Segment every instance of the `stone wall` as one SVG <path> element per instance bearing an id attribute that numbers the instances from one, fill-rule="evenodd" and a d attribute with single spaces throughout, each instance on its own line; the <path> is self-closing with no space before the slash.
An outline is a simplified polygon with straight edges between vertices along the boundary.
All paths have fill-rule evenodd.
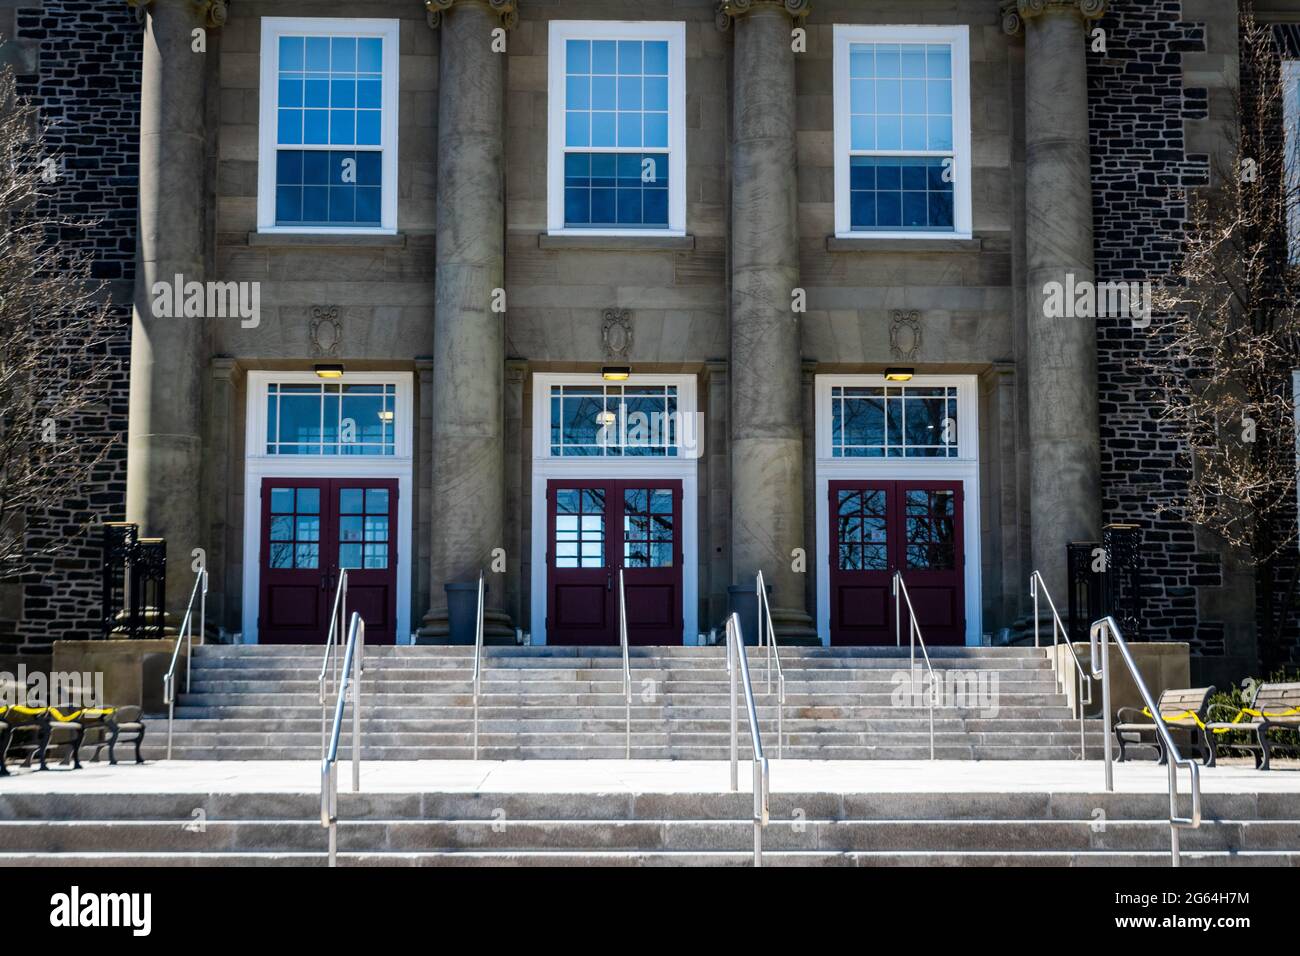
<path id="1" fill-rule="evenodd" d="M 118 383 L 103 405 L 74 424 L 77 430 L 125 435 L 127 416 L 127 359 L 129 355 L 130 298 L 135 248 L 141 27 L 126 4 L 82 0 L 0 2 L 0 63 L 11 64 L 19 78 L 19 93 L 32 99 L 51 128 L 46 137 L 52 154 L 64 157 L 59 182 L 53 186 L 55 213 L 95 222 L 94 227 L 62 237 L 94 258 L 93 276 L 108 282 L 123 332 L 112 353 L 121 361 Z M 80 495 L 46 514 L 30 516 L 30 545 L 37 549 L 68 534 L 75 539 L 55 557 L 41 560 L 28 580 L 1 604 L 0 649 L 46 650 L 54 639 L 84 639 L 97 633 L 99 613 L 99 549 L 83 532 L 86 522 L 122 518 L 126 477 L 124 442 L 113 450 Z"/>
<path id="2" fill-rule="evenodd" d="M 1186 219 L 1180 191 L 1209 182 L 1212 149 L 1221 146 L 1205 128 L 1223 118 L 1226 103 L 1224 43 L 1235 49 L 1235 5 L 1185 0 L 1112 0 L 1109 13 L 1098 25 L 1105 33 L 1106 52 L 1089 53 L 1089 80 L 1097 281 L 1142 280 L 1167 273 L 1177 260 L 1177 244 L 1163 240 Z M 1164 511 L 1189 477 L 1189 462 L 1180 443 L 1157 423 L 1153 383 L 1141 370 L 1142 361 L 1160 346 L 1158 316 L 1149 329 L 1135 329 L 1130 319 L 1100 319 L 1098 329 L 1104 518 L 1108 522 L 1135 522 L 1143 528 L 1146 548 L 1146 638 L 1189 642 L 1193 658 L 1240 655 L 1240 643 L 1230 638 L 1225 597 L 1239 583 L 1216 549 L 1191 527 Z"/>

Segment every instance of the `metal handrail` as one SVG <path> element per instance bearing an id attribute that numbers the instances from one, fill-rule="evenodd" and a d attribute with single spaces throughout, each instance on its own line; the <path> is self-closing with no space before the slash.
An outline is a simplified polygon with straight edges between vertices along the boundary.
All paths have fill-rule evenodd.
<path id="1" fill-rule="evenodd" d="M 935 745 L 934 714 L 938 691 L 936 678 L 916 617 L 901 571 L 895 571 L 892 586 L 895 608 L 896 646 L 901 646 L 900 625 L 900 595 L 906 603 L 909 617 L 909 643 L 910 651 L 909 684 L 913 679 L 915 672 L 915 646 L 919 642 L 922 650 L 924 662 L 929 673 L 930 691 L 929 714 L 930 759 L 935 760 Z"/>
<path id="2" fill-rule="evenodd" d="M 778 726 L 778 759 L 783 758 L 783 714 L 786 701 L 785 680 L 777 646 L 775 632 L 763 574 L 761 568 L 756 575 L 756 589 L 758 597 L 758 609 L 765 625 L 760 625 L 760 643 L 765 643 L 767 648 L 766 661 L 766 693 L 771 694 L 771 669 L 773 660 L 775 658 L 778 683 L 778 704 L 777 708 Z"/>
<path id="3" fill-rule="evenodd" d="M 1089 635 L 1091 656 L 1090 671 L 1102 681 L 1105 745 L 1105 785 L 1108 792 L 1113 791 L 1112 729 L 1111 690 L 1109 663 L 1109 645 L 1113 639 L 1149 713 L 1153 715 L 1154 727 L 1164 747 L 1168 764 L 1171 849 L 1171 865 L 1177 868 L 1181 864 L 1179 829 L 1199 829 L 1202 814 L 1199 768 L 1193 760 L 1184 758 L 1164 722 L 1156 700 L 1147 686 L 1133 658 L 1127 643 L 1113 617 L 1107 615 L 1091 625 Z M 1190 817 L 1178 817 L 1177 767 L 1184 767 L 1189 770 L 1192 804 Z M 1100 658 L 1100 670 L 1096 665 Z"/>
<path id="4" fill-rule="evenodd" d="M 361 726 L 361 676 L 364 670 L 365 623 L 357 612 L 353 612 L 351 620 L 328 750 L 322 759 L 321 774 L 321 823 L 328 831 L 328 866 L 337 866 L 337 760 L 344 712 L 349 688 L 352 688 L 353 718 L 351 746 L 352 764 L 352 792 L 360 792 Z"/>
<path id="5" fill-rule="evenodd" d="M 332 660 L 334 665 L 333 674 L 333 685 L 337 686 L 338 676 L 338 655 L 334 653 L 335 642 L 341 642 L 347 618 L 346 611 L 347 569 L 341 569 L 331 613 L 330 623 L 322 665 L 318 678 L 318 698 L 321 708 L 321 755 L 323 760 L 326 751 L 327 713 L 326 681 Z"/>
<path id="6" fill-rule="evenodd" d="M 1075 696 L 1075 708 L 1080 727 L 1080 760 L 1085 759 L 1086 740 L 1085 735 L 1085 705 L 1093 704 L 1092 691 L 1092 677 L 1088 672 L 1074 648 L 1044 579 L 1038 570 L 1034 570 L 1030 577 L 1030 589 L 1033 602 L 1034 633 L 1035 647 L 1040 647 L 1039 624 L 1039 590 L 1048 603 L 1053 621 L 1053 651 L 1061 643 L 1060 638 L 1065 637 L 1064 644 L 1073 660 L 1077 673 L 1078 690 Z M 1064 689 L 1065 684 L 1057 663 L 1057 655 L 1053 653 L 1051 663 L 1059 687 Z"/>
<path id="7" fill-rule="evenodd" d="M 472 749 L 473 760 L 477 760 L 479 755 L 479 701 L 481 685 L 481 659 L 485 629 L 485 587 L 483 574 L 480 570 L 478 581 L 475 641 L 475 649 L 472 678 L 473 716 Z"/>
<path id="8" fill-rule="evenodd" d="M 768 759 L 764 755 L 753 690 L 738 613 L 733 612 L 727 620 L 726 635 L 730 689 L 730 779 L 731 791 L 738 792 L 738 765 L 737 674 L 742 677 L 746 708 L 748 715 L 752 752 L 754 809 L 753 813 L 754 831 L 754 867 L 762 867 L 762 830 L 769 822 L 770 767 Z"/>
<path id="9" fill-rule="evenodd" d="M 185 642 L 187 647 L 186 670 L 186 692 L 190 691 L 191 664 L 193 641 L 193 613 L 196 596 L 199 602 L 199 631 L 201 638 L 206 632 L 206 596 L 208 589 L 208 572 L 202 567 L 197 573 L 181 626 L 178 632 L 168 670 L 164 676 L 164 702 L 168 708 L 167 741 L 167 760 L 172 759 L 172 748 L 174 713 L 176 696 L 175 689 L 175 675 L 181 643 Z M 165 609 L 159 609 L 159 613 L 165 613 Z"/>
<path id="10" fill-rule="evenodd" d="M 625 703 L 625 759 L 630 760 L 630 711 L 632 695 L 626 610 L 624 575 L 623 569 L 619 569 L 619 626 L 622 660 Z"/>

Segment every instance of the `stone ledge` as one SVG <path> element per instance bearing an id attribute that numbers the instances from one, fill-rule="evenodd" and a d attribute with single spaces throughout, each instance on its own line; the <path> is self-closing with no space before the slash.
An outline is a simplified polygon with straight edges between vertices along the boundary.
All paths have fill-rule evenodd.
<path id="1" fill-rule="evenodd" d="M 915 253 L 926 252 L 979 252 L 983 250 L 983 239 L 977 237 L 966 239 L 918 239 L 874 238 L 864 237 L 842 238 L 832 235 L 827 237 L 826 248 L 828 252 Z"/>
<path id="2" fill-rule="evenodd" d="M 538 248 L 545 250 L 580 250 L 613 252 L 632 251 L 692 251 L 695 247 L 694 235 L 680 236 L 621 236 L 568 234 L 556 235 L 543 233 L 538 235 Z"/>
<path id="3" fill-rule="evenodd" d="M 385 247 L 404 248 L 408 242 L 405 234 L 324 234 L 270 233 L 248 232 L 247 242 L 249 246 L 264 247 L 353 247 L 362 248 Z"/>

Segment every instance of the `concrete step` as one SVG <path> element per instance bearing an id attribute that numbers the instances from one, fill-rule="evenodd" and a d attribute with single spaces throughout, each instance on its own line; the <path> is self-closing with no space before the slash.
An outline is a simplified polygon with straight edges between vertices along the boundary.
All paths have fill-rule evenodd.
<path id="1" fill-rule="evenodd" d="M 566 851 L 601 850 L 742 852 L 753 843 L 753 825 L 747 820 L 676 819 L 644 820 L 380 820 L 342 821 L 339 826 L 339 850 L 346 852 L 435 851 L 463 850 Z M 922 852 L 1169 851 L 1169 829 L 1166 821 L 1110 821 L 1100 833 L 1091 820 L 773 820 L 763 833 L 764 851 L 901 851 Z M 13 821 L 0 823 L 0 853 L 27 852 L 205 853 L 218 852 L 321 852 L 327 844 L 319 819 L 215 821 L 137 819 L 129 821 Z M 1182 848 L 1189 851 L 1300 851 L 1300 821 L 1219 820 L 1182 835 Z"/>
<path id="2" fill-rule="evenodd" d="M 236 717 L 188 719 L 175 723 L 175 734 L 320 733 L 320 716 L 292 718 L 274 715 L 259 719 Z M 623 733 L 626 725 L 622 715 L 596 718 L 508 716 L 479 719 L 480 732 L 552 732 Z M 823 732 L 881 734 L 928 731 L 929 723 L 925 716 L 895 715 L 866 721 L 805 719 L 786 715 L 783 728 L 787 734 Z M 967 719 L 935 717 L 935 733 L 984 733 L 1033 731 L 1072 734 L 1077 738 L 1079 729 L 1076 721 L 1044 719 L 1032 720 Z M 376 718 L 362 715 L 363 733 L 470 733 L 473 721 L 467 716 L 452 719 L 440 714 L 426 720 L 404 718 Z M 726 718 L 720 715 L 717 719 L 672 717 L 667 724 L 673 732 L 720 732 L 730 727 Z M 662 713 L 640 714 L 634 712 L 630 723 L 634 732 L 655 730 L 666 724 Z M 1096 721 L 1088 723 L 1086 736 L 1101 739 L 1100 726 Z M 763 732 L 775 731 L 775 714 L 767 722 L 760 717 Z"/>
<path id="3" fill-rule="evenodd" d="M 480 704 L 480 720 L 501 719 L 624 719 L 626 702 L 621 698 L 602 705 L 553 706 L 543 703 Z M 319 720 L 322 705 L 314 701 L 284 706 L 231 704 L 218 705 L 178 703 L 176 711 L 177 724 L 196 718 L 211 719 L 241 718 L 251 720 L 292 719 Z M 800 707 L 787 703 L 784 711 L 786 720 L 804 719 L 816 721 L 902 719 L 928 719 L 928 708 L 868 707 Z M 363 717 L 369 720 L 407 720 L 426 723 L 438 720 L 468 720 L 473 716 L 472 700 L 455 706 L 389 706 L 381 699 L 363 699 Z M 999 707 L 996 718 L 987 716 L 977 708 L 940 708 L 935 710 L 935 721 L 985 719 L 1074 723 L 1067 707 L 1004 707 Z M 632 719 L 729 720 L 727 705 L 693 706 L 673 703 L 641 705 L 635 696 L 631 711 Z M 778 706 L 764 702 L 761 697 L 755 708 L 761 722 L 776 721 Z M 166 713 L 148 716 L 153 726 L 166 721 Z M 332 704 L 327 708 L 332 719 Z"/>
<path id="4" fill-rule="evenodd" d="M 616 850 L 549 851 L 545 852 L 451 850 L 440 852 L 344 853 L 338 856 L 339 866 L 532 866 L 547 867 L 752 866 L 752 852 L 713 852 L 697 851 L 651 852 Z M 1049 866 L 1168 867 L 1168 849 L 1162 852 L 1056 851 L 1031 852 L 977 851 L 922 852 L 820 851 L 776 851 L 764 854 L 763 866 L 893 866 L 940 867 Z M 139 867 L 282 866 L 287 867 L 326 866 L 324 851 L 315 854 L 266 852 L 237 853 L 0 853 L 0 866 L 43 867 Z M 1300 851 L 1225 852 L 1183 853 L 1181 865 L 1201 867 L 1300 866 Z"/>
<path id="5" fill-rule="evenodd" d="M 748 791 L 727 792 L 726 765 L 719 765 L 714 788 L 655 792 L 611 792 L 592 789 L 476 791 L 425 789 L 353 793 L 346 788 L 349 770 L 346 762 L 340 767 L 339 816 L 342 821 L 383 820 L 579 820 L 602 821 L 715 820 L 748 821 L 752 812 L 752 796 Z M 808 820 L 956 821 L 1063 821 L 1078 822 L 1153 821 L 1167 828 L 1168 800 L 1166 792 L 1102 792 L 1100 762 L 1093 762 L 1086 772 L 1097 779 L 1098 790 L 1082 792 L 1035 789 L 996 791 L 771 792 L 770 813 L 773 821 L 793 821 L 798 813 Z M 0 822 L 171 820 L 187 824 L 200 808 L 209 820 L 319 820 L 319 762 L 302 764 L 303 788 L 291 791 L 159 790 L 91 792 L 57 789 L 42 792 L 0 791 Z M 1300 792 L 1210 792 L 1203 793 L 1203 816 L 1207 826 L 1219 820 L 1286 822 L 1300 820 Z M 781 762 L 774 762 L 773 775 L 781 773 Z"/>

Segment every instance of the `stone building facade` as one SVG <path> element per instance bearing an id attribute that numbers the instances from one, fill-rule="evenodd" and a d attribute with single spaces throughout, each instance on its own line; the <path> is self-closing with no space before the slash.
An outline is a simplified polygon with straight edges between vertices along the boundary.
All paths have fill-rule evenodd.
<path id="1" fill-rule="evenodd" d="M 1173 253 L 1150 239 L 1182 215 L 1176 191 L 1207 181 L 1236 76 L 1237 5 L 1216 0 L 693 0 L 340 2 L 158 0 L 106 14 L 106 29 L 140 40 L 139 229 L 130 356 L 128 466 L 121 514 L 169 542 L 169 610 L 184 606 L 198 548 L 210 571 L 209 620 L 227 641 L 316 640 L 340 564 L 381 640 L 449 640 L 460 586 L 486 572 L 490 634 L 562 643 L 616 643 L 620 578 L 633 641 L 692 644 L 763 571 L 778 632 L 792 641 L 893 643 L 892 572 L 901 570 L 931 643 L 979 643 L 1026 624 L 1032 569 L 1064 603 L 1066 542 L 1098 539 L 1104 521 L 1142 524 L 1148 545 L 1148 636 L 1189 642 L 1206 677 L 1249 670 L 1255 657 L 1249 572 L 1158 508 L 1180 479 L 1177 447 L 1155 431 L 1136 360 L 1147 344 L 1130 319 L 1049 316 L 1043 289 L 1149 278 Z M 60 28 L 91 5 L 47 0 L 42 16 L 18 12 L 18 32 Z M 61 55 L 51 46 L 32 74 L 42 95 Z M 124 76 L 113 95 L 135 96 Z"/>

